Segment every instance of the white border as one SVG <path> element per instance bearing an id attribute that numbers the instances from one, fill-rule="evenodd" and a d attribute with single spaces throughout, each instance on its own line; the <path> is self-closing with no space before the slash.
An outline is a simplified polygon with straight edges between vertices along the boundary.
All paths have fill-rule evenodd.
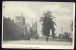
<path id="1" fill-rule="evenodd" d="M 74 40 L 75 38 L 74 37 L 75 33 L 74 35 L 75 29 L 74 31 L 75 27 L 74 28 L 75 25 L 75 15 L 74 13 L 73 20 L 73 45 L 71 46 L 64 46 L 52 45 L 19 45 L 7 44 L 3 44 L 3 11 L 2 13 L 2 48 L 18 48 L 29 49 L 33 48 L 34 49 L 74 49 Z M 75 3 L 73 3 L 73 9 L 75 13 Z M 2 4 L 3 6 L 3 3 Z"/>

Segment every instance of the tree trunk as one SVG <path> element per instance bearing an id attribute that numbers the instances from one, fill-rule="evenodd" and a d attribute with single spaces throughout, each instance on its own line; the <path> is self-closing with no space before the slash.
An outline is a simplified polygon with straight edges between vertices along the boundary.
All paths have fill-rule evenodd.
<path id="1" fill-rule="evenodd" d="M 54 29 L 52 29 L 52 37 L 54 40 Z"/>

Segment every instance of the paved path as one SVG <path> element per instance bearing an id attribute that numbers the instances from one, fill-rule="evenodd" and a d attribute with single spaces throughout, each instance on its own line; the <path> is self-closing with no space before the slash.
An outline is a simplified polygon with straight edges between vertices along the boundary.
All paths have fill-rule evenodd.
<path id="1" fill-rule="evenodd" d="M 71 42 L 59 41 L 47 41 L 49 42 L 45 41 L 40 41 L 36 40 L 34 41 L 30 40 L 32 41 L 26 40 L 15 40 L 13 41 L 4 41 L 4 44 L 13 44 L 24 45 L 24 44 L 27 45 L 71 45 Z"/>

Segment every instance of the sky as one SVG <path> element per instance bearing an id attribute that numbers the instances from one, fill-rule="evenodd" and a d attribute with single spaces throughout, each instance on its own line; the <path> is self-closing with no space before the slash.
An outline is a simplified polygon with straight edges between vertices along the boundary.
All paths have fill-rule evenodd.
<path id="1" fill-rule="evenodd" d="M 56 35 L 60 34 L 61 32 L 61 27 L 63 27 L 63 31 L 62 32 L 70 32 L 71 31 L 70 28 L 70 20 L 74 19 L 72 18 L 75 17 L 75 6 L 73 2 L 31 2 L 27 1 L 29 2 L 25 1 L 6 1 L 2 3 L 3 6 L 2 11 L 2 15 L 8 18 L 9 16 L 11 19 L 15 19 L 15 16 L 20 16 L 22 12 L 23 14 L 23 16 L 27 19 L 25 20 L 27 24 L 28 23 L 29 23 L 31 27 L 31 24 L 37 21 L 38 25 L 38 33 L 41 37 L 41 32 L 42 26 L 40 22 L 39 21 L 41 16 L 42 18 L 43 13 L 47 11 L 53 12 L 52 13 L 52 15 L 57 18 L 56 19 L 55 21 L 57 25 L 57 27 L 55 27 L 56 29 L 55 33 L 56 31 Z M 51 35 L 51 30 L 50 33 Z"/>

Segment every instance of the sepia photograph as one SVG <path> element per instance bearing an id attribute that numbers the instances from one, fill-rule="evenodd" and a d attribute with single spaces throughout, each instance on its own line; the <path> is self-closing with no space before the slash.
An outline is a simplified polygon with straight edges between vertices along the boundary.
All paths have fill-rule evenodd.
<path id="1" fill-rule="evenodd" d="M 75 35 L 74 31 L 75 27 L 75 3 L 73 2 L 44 2 L 28 1 L 3 1 L 2 4 L 2 48 L 14 48 L 33 49 L 31 48 L 36 49 L 74 49 L 74 42 L 75 36 L 73 35 Z"/>

